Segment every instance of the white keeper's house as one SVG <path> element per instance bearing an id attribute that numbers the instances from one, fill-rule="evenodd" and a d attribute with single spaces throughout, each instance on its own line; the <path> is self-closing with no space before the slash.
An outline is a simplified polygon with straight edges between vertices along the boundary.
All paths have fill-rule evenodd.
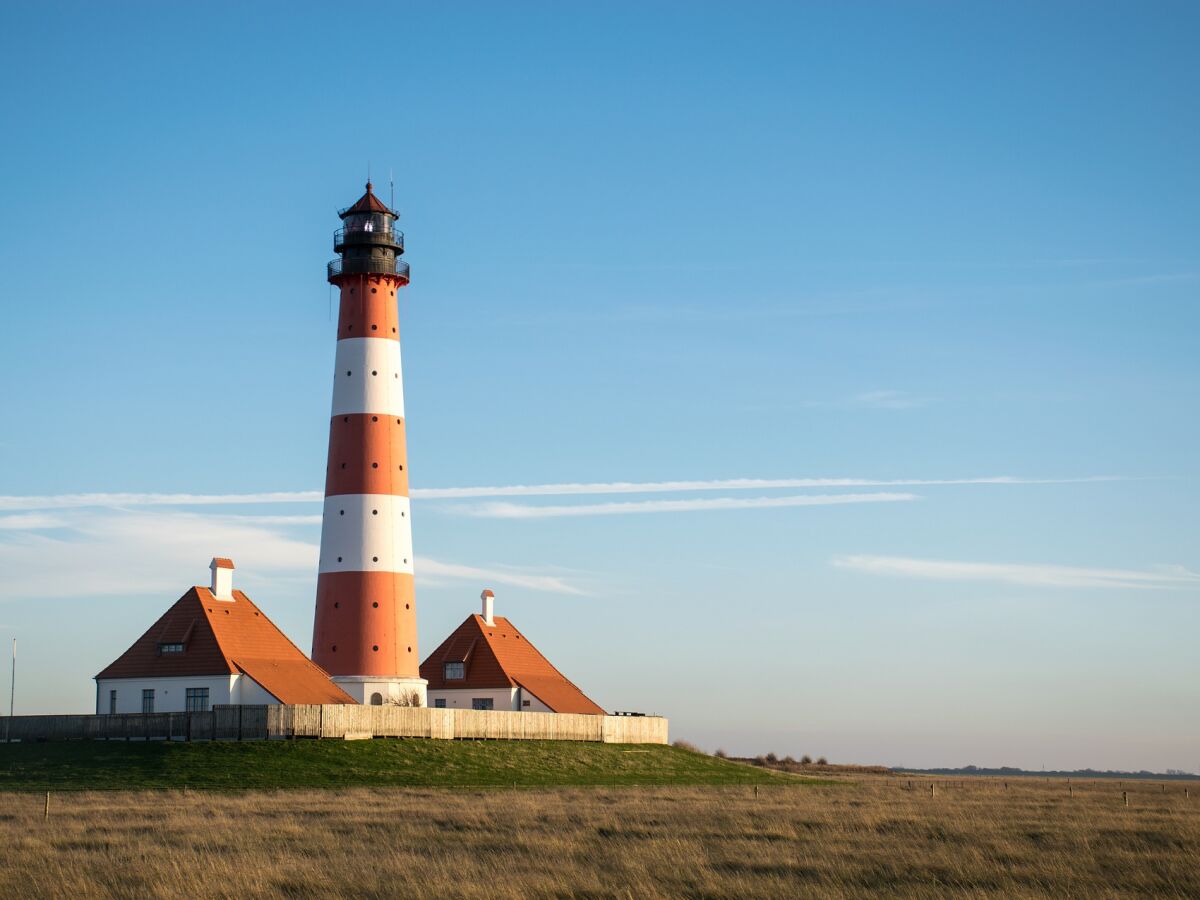
<path id="1" fill-rule="evenodd" d="M 243 592 L 232 587 L 234 564 L 226 558 L 212 559 L 210 586 L 193 586 L 127 650 L 96 676 L 96 713 L 101 714 L 156 712 L 205 711 L 215 704 L 347 704 L 357 702 L 331 681 L 329 675 L 294 645 Z"/>

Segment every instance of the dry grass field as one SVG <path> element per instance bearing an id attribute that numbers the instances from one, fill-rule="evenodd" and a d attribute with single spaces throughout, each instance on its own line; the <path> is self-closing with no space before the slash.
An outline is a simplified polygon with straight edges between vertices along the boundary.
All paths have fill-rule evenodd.
<path id="1" fill-rule="evenodd" d="M 0 796 L 0 893 L 4 896 L 144 897 L 389 896 L 488 897 L 696 897 L 863 896 L 881 893 L 904 896 L 1200 896 L 1200 800 L 1196 785 L 1126 782 L 1130 804 L 1125 807 L 1117 782 L 1075 783 L 1036 780 L 939 782 L 933 797 L 929 780 L 868 776 L 838 784 L 765 786 L 707 787 L 614 787 L 487 790 L 394 788 L 226 793 L 169 791 L 54 793 L 44 820 L 44 794 L 12 793 Z"/>

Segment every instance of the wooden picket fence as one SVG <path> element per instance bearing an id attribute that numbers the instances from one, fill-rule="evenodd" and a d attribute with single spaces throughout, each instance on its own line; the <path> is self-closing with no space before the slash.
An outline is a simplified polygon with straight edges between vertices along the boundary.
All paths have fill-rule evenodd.
<path id="1" fill-rule="evenodd" d="M 558 740 L 615 743 L 668 743 L 667 719 L 656 716 L 616 716 L 351 705 L 217 705 L 211 711 L 134 714 L 20 716 L 0 718 L 0 741 L 93 740 L 256 740 L 300 738 L 391 737 L 443 739 L 534 740 Z"/>

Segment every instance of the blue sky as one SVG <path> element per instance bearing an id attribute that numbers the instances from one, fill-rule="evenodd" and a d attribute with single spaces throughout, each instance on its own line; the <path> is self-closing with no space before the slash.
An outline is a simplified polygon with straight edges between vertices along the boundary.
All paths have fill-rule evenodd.
<path id="1" fill-rule="evenodd" d="M 0 637 L 19 639 L 18 711 L 87 711 L 95 675 L 222 554 L 238 562 L 238 581 L 305 650 L 310 642 L 322 484 L 334 335 L 324 271 L 338 209 L 358 197 L 369 165 L 382 194 L 392 171 L 414 280 L 401 299 L 422 649 L 427 652 L 475 607 L 480 588 L 602 706 L 670 714 L 674 735 L 735 752 L 811 753 L 856 762 L 1200 769 L 1200 557 L 1197 553 L 1200 223 L 1198 10 L 1189 4 L 385 4 L 353 14 L 323 4 L 179 5 L 9 4 L 0 14 L 5 327 L 0 332 L 5 419 L 0 451 Z"/>

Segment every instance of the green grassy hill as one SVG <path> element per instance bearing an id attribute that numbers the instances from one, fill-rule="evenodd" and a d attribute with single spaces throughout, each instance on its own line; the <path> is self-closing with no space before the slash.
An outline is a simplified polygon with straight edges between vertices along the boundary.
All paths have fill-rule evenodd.
<path id="1" fill-rule="evenodd" d="M 158 788 L 222 789 L 323 788 L 365 786 L 453 786 L 696 785 L 766 784 L 800 779 L 668 746 L 541 741 L 461 741 L 378 739 L 348 742 L 329 740 L 189 743 L 76 741 L 52 743 L 0 744 L 0 790 L 96 790 Z"/>

